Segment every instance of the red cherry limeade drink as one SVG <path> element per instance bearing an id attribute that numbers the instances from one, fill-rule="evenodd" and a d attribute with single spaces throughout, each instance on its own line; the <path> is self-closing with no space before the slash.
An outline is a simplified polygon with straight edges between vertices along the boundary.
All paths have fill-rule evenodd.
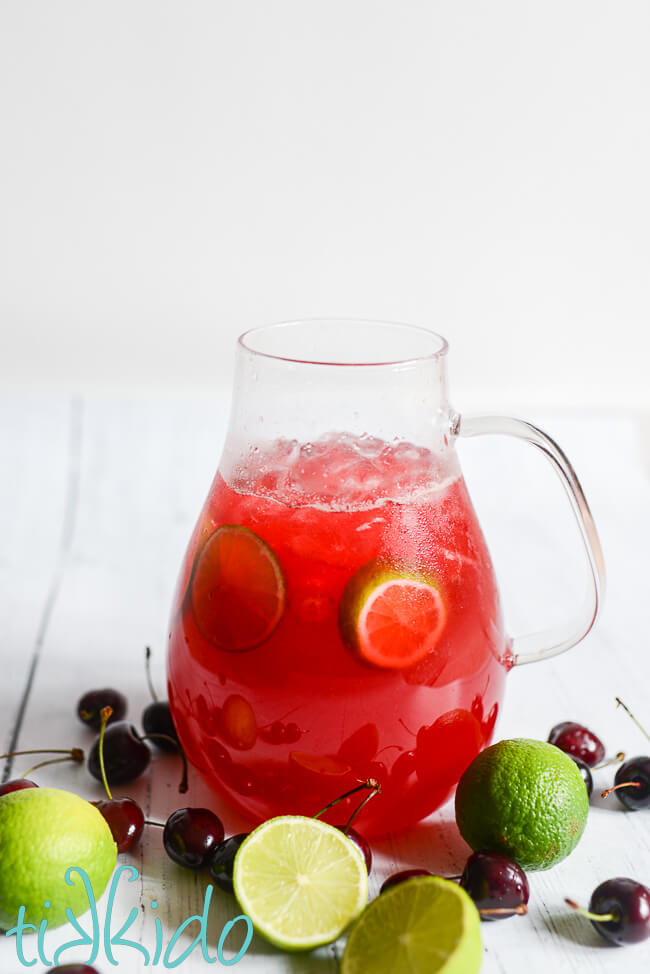
<path id="1" fill-rule="evenodd" d="M 314 814 L 334 798 L 372 776 L 383 790 L 362 809 L 358 827 L 368 834 L 394 830 L 417 821 L 442 804 L 473 757 L 490 742 L 507 671 L 507 647 L 492 564 L 453 451 L 443 459 L 420 446 L 333 433 L 308 445 L 286 440 L 259 447 L 231 474 L 216 476 L 187 551 L 172 615 L 169 655 L 169 694 L 174 720 L 187 755 L 209 783 L 248 817 L 258 820 L 280 813 Z M 359 799 L 358 794 L 327 813 L 333 824 L 345 823 Z"/>

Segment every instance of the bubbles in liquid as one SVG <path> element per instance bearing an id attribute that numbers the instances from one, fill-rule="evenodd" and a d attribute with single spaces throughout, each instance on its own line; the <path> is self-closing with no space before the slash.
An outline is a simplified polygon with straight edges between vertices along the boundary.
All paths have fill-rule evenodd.
<path id="1" fill-rule="evenodd" d="M 348 433 L 329 433 L 314 441 L 301 444 L 295 439 L 280 439 L 268 444 L 259 444 L 250 450 L 247 457 L 236 463 L 230 475 L 225 470 L 225 478 L 237 492 L 265 497 L 290 507 L 308 506 L 332 510 L 363 510 L 391 501 L 412 503 L 438 492 L 460 476 L 455 455 L 450 449 L 438 455 L 424 447 L 400 441 L 391 443 L 367 434 L 358 437 Z"/>

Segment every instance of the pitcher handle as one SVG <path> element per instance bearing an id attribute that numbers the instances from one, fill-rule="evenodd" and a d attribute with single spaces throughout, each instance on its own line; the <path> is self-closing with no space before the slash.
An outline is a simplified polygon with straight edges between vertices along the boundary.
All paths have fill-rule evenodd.
<path id="1" fill-rule="evenodd" d="M 566 651 L 582 640 L 588 633 L 596 621 L 605 586 L 605 569 L 601 545 L 590 509 L 579 481 L 568 459 L 557 443 L 540 429 L 528 422 L 514 418 L 497 416 L 456 416 L 453 425 L 453 432 L 459 436 L 470 437 L 488 434 L 510 435 L 527 441 L 543 452 L 551 463 L 566 491 L 579 528 L 590 570 L 590 578 L 580 615 L 565 627 L 556 627 L 540 632 L 514 637 L 511 642 L 512 665 L 524 664 L 550 658 Z"/>

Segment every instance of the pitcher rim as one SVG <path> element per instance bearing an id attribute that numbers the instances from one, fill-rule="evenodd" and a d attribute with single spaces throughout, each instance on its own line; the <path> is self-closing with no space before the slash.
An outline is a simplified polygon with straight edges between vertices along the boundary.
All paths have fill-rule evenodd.
<path id="1" fill-rule="evenodd" d="M 403 366 L 442 359 L 447 353 L 449 345 L 445 337 L 429 328 L 407 322 L 368 318 L 326 317 L 312 317 L 277 321 L 247 329 L 238 336 L 237 343 L 244 351 L 260 357 L 293 364 L 333 367 L 386 367 Z M 337 361 L 333 359 L 322 359 L 299 357 L 263 351 L 248 344 L 250 338 L 263 332 L 274 331 L 290 326 L 316 324 L 372 325 L 384 328 L 398 328 L 420 333 L 437 340 L 438 346 L 435 350 L 421 355 L 413 355 L 376 360 Z"/>

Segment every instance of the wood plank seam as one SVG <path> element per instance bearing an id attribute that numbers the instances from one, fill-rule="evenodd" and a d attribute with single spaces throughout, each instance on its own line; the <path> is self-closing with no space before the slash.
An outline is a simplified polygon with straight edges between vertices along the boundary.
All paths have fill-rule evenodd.
<path id="1" fill-rule="evenodd" d="M 79 498 L 84 405 L 82 399 L 72 399 L 70 403 L 68 447 L 68 468 L 59 554 L 45 601 L 34 643 L 30 665 L 6 751 L 11 753 L 18 749 L 18 740 L 52 614 L 60 591 L 72 544 Z M 1 782 L 6 782 L 11 776 L 14 759 L 10 757 L 6 759 Z"/>

